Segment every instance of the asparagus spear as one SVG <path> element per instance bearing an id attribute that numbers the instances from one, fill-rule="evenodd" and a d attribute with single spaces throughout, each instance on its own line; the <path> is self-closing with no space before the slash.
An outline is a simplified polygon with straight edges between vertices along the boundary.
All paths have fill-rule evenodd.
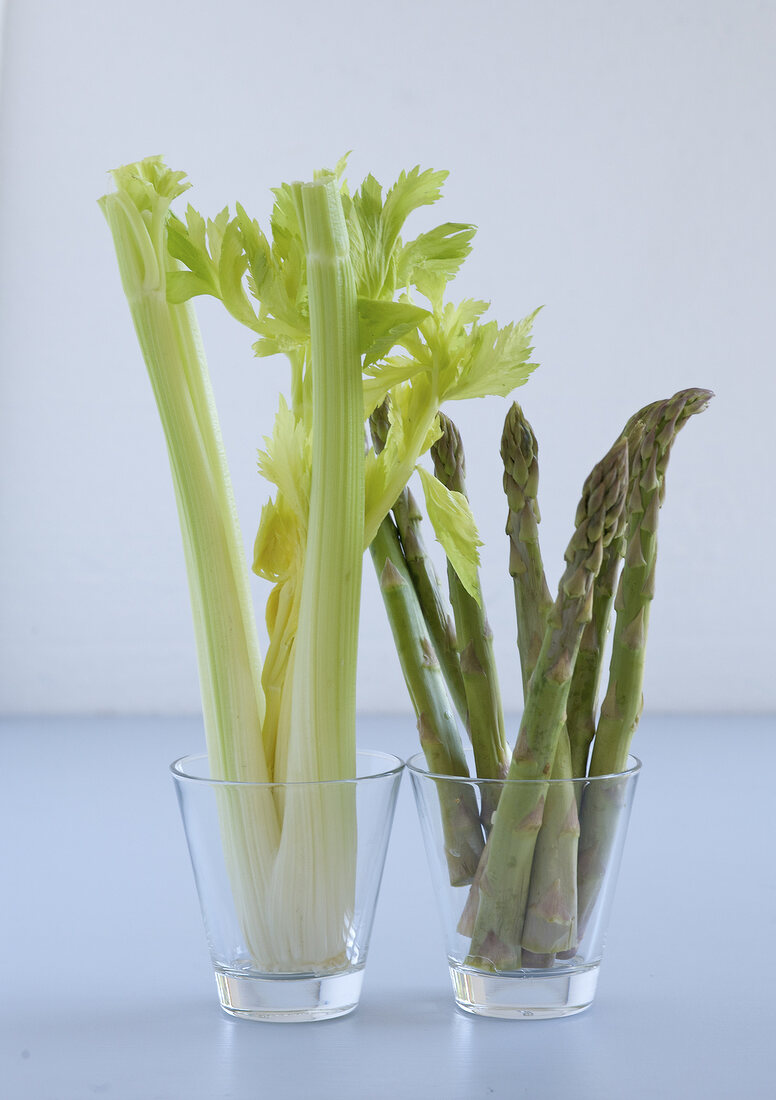
<path id="1" fill-rule="evenodd" d="M 570 682 L 582 632 L 592 612 L 593 583 L 602 561 L 603 551 L 616 532 L 627 488 L 627 444 L 620 439 L 586 479 L 576 517 L 576 528 L 565 554 L 567 564 L 551 614 L 539 656 L 531 681 L 518 739 L 508 774 L 508 780 L 549 779 L 563 724 Z M 486 969 L 511 970 L 521 967 L 521 941 L 535 845 L 543 814 L 547 783 L 536 782 L 505 787 L 478 874 L 478 902 L 469 955 L 470 964 Z"/>
<path id="2" fill-rule="evenodd" d="M 417 716 L 421 745 L 431 772 L 453 776 L 469 776 L 457 725 L 441 671 L 403 555 L 396 528 L 388 515 L 383 521 L 370 547 L 403 673 Z M 470 785 L 439 784 L 439 792 L 449 876 L 452 885 L 466 885 L 472 881 L 483 847 L 483 838 L 476 799 Z"/>
<path id="3" fill-rule="evenodd" d="M 632 458 L 633 473 L 629 488 L 625 558 L 615 604 L 617 614 L 607 688 L 594 740 L 590 775 L 608 775 L 624 770 L 631 742 L 641 714 L 644 661 L 650 604 L 654 594 L 658 516 L 664 496 L 666 468 L 677 433 L 691 416 L 704 410 L 713 395 L 708 390 L 692 388 L 642 409 L 632 420 L 642 423 L 641 435 Z M 623 782 L 614 780 L 587 789 L 583 803 L 579 858 L 579 936 L 583 936 L 608 866 L 618 813 L 622 811 Z"/>
<path id="4" fill-rule="evenodd" d="M 552 773 L 534 853 L 522 938 L 522 967 L 549 967 L 556 953 L 567 951 L 576 944 L 577 902 L 577 862 L 580 831 L 577 803 L 572 777 L 571 750 L 566 726 L 561 729 L 553 764 Z"/>
<path id="5" fill-rule="evenodd" d="M 648 407 L 637 415 L 643 426 L 640 440 L 632 459 L 634 473 L 629 491 L 625 560 L 615 606 L 617 614 L 608 684 L 595 737 L 590 775 L 600 775 L 620 771 L 625 767 L 632 737 L 641 714 L 644 662 L 649 610 L 654 593 L 658 516 L 665 495 L 665 474 L 672 447 L 679 431 L 691 416 L 704 410 L 713 395 L 705 389 L 687 389 L 666 400 Z"/>
<path id="6" fill-rule="evenodd" d="M 552 603 L 552 597 L 546 582 L 539 544 L 538 527 L 540 516 L 537 498 L 538 486 L 538 445 L 534 434 L 519 405 L 515 401 L 507 414 L 502 437 L 501 454 L 504 465 L 503 485 L 509 508 L 506 531 L 510 539 L 509 571 L 513 579 L 517 626 L 517 638 L 521 664 L 524 699 L 527 695 L 528 684 L 540 652 Z"/>
<path id="7" fill-rule="evenodd" d="M 473 747 L 477 774 L 482 779 L 503 779 L 509 764 L 509 751 L 505 735 L 503 714 L 493 648 L 493 636 L 484 610 L 465 589 L 452 567 L 448 563 L 448 582 L 460 652 L 460 664 L 466 699 L 466 724 Z M 441 436 L 433 445 L 431 451 L 436 476 L 448 489 L 465 495 L 465 458 L 460 436 L 453 422 L 440 413 Z M 483 823 L 487 830 L 498 798 L 499 788 L 486 785 L 482 788 L 482 804 Z"/>
<path id="8" fill-rule="evenodd" d="M 591 618 L 583 633 L 570 689 L 567 710 L 567 727 L 570 743 L 572 774 L 578 778 L 586 776 L 590 747 L 595 733 L 597 702 L 603 654 L 622 556 L 622 537 L 620 532 L 605 551 L 601 569 L 596 581 Z"/>
<path id="9" fill-rule="evenodd" d="M 571 683 L 567 709 L 567 725 L 571 750 L 572 774 L 578 778 L 586 776 L 590 748 L 595 734 L 598 697 L 605 643 L 611 617 L 624 548 L 627 514 L 627 509 L 623 509 L 618 529 L 604 553 L 601 568 L 595 582 L 592 616 L 583 633 Z M 630 459 L 636 454 L 643 431 L 642 417 L 647 410 L 643 409 L 629 419 L 621 437 L 626 439 Z M 629 462 L 629 486 L 633 482 L 634 464 Z"/>
<path id="10" fill-rule="evenodd" d="M 406 486 L 393 506 L 393 513 L 401 541 L 404 556 L 447 687 L 458 714 L 465 720 L 466 700 L 460 667 L 456 633 L 451 610 L 423 541 L 421 529 L 422 514 L 410 489 Z M 378 453 L 384 447 L 389 428 L 389 397 L 371 415 L 370 423 L 375 449 Z"/>
<path id="11" fill-rule="evenodd" d="M 513 580 L 524 698 L 528 695 L 528 685 L 541 649 L 552 600 L 546 581 L 539 544 L 538 525 L 540 518 L 538 502 L 538 444 L 532 428 L 519 405 L 514 403 L 507 414 L 502 437 L 501 452 L 504 468 L 504 487 L 509 507 L 506 531 L 510 539 L 509 570 Z M 579 826 L 573 785 L 557 782 L 549 786 L 541 826 L 536 841 L 523 934 L 523 966 L 549 966 L 555 953 L 567 949 L 575 942 L 576 910 L 577 849 Z M 553 764 L 552 780 L 570 779 L 572 775 L 569 735 L 564 728 L 561 732 Z"/>
<path id="12" fill-rule="evenodd" d="M 421 745 L 430 770 L 439 774 L 469 776 L 458 728 L 435 647 L 431 639 L 425 612 L 412 578 L 395 523 L 386 515 L 370 548 L 403 673 L 417 717 Z M 484 844 L 474 790 L 463 783 L 460 788 L 443 784 L 438 787 L 449 878 L 452 885 L 466 885 L 472 881 Z M 384 448 L 389 428 L 388 399 L 369 418 L 374 449 L 378 454 Z M 428 605 L 431 619 L 434 611 L 444 606 L 440 598 Z M 425 571 L 438 587 L 432 565 L 428 560 Z"/>

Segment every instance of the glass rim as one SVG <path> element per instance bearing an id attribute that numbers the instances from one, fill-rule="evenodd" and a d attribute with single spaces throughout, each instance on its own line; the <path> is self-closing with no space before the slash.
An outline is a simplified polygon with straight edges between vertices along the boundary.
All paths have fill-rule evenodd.
<path id="1" fill-rule="evenodd" d="M 400 775 L 405 767 L 405 762 L 395 755 L 381 750 L 359 749 L 356 753 L 356 758 L 378 758 L 384 762 L 394 766 L 384 766 L 378 771 L 343 779 L 283 781 L 284 780 L 240 780 L 218 779 L 207 776 L 194 774 L 187 770 L 194 762 L 209 761 L 207 752 L 188 754 L 178 758 L 168 766 L 175 780 L 182 780 L 221 788 L 226 787 L 261 789 L 278 788 L 316 787 L 357 784 L 364 781 Z"/>
<path id="2" fill-rule="evenodd" d="M 481 785 L 494 784 L 498 786 L 536 783 L 549 784 L 582 783 L 610 779 L 618 779 L 636 775 L 641 771 L 642 761 L 633 754 L 629 754 L 627 760 L 628 766 L 622 771 L 599 775 L 562 778 L 503 779 L 483 778 L 476 776 L 459 776 L 429 771 L 425 765 L 425 756 L 421 751 L 415 753 L 405 761 L 405 766 L 410 773 L 423 778 Z M 472 750 L 467 750 L 467 755 L 472 755 Z"/>

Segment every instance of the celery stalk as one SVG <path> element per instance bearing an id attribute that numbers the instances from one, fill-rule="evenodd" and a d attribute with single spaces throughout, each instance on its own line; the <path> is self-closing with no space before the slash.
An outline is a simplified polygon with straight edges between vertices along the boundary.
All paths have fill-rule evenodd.
<path id="1" fill-rule="evenodd" d="M 325 176 L 309 184 L 295 184 L 293 189 L 306 256 L 310 313 L 312 404 L 312 474 L 306 543 L 294 653 L 285 780 L 345 780 L 355 776 L 355 688 L 364 522 L 363 404 L 357 304 L 348 238 L 339 190 L 333 178 Z M 297 965 L 335 966 L 345 958 L 347 921 L 354 904 L 356 830 L 354 788 L 350 785 L 288 788 L 285 793 L 282 833 L 271 897 L 279 924 L 283 920 L 288 938 L 288 957 Z"/>
<path id="2" fill-rule="evenodd" d="M 167 255 L 164 224 L 172 194 L 166 193 L 173 181 L 171 172 L 156 173 L 157 162 L 120 169 L 113 175 L 119 190 L 100 201 L 114 239 L 123 286 L 158 407 L 168 449 L 183 540 L 193 612 L 208 749 L 215 778 L 263 780 L 269 778 L 258 732 L 264 716 L 264 700 L 260 685 L 260 656 L 244 551 L 206 363 L 196 319 L 191 304 L 171 305 L 166 300 L 167 269 L 175 264 Z"/>
<path id="3" fill-rule="evenodd" d="M 307 258 L 307 274 L 310 309 L 312 400 L 312 481 L 294 663 L 290 747 L 287 779 L 340 779 L 354 776 L 356 670 L 364 521 L 364 465 L 363 404 L 356 293 L 349 253 L 349 243 L 338 186 L 333 178 L 324 178 L 294 188 Z"/>
<path id="4" fill-rule="evenodd" d="M 265 702 L 260 687 L 260 658 L 243 547 L 204 354 L 192 306 L 168 304 L 166 294 L 167 273 L 174 263 L 167 255 L 165 225 L 170 201 L 179 192 L 179 179 L 154 159 L 115 171 L 116 192 L 102 198 L 101 205 L 114 239 L 122 282 L 159 411 L 167 445 L 183 541 L 193 615 L 208 754 L 213 778 L 262 781 L 268 778 L 260 734 Z M 222 802 L 222 828 L 237 910 L 251 951 L 259 956 L 270 950 L 270 933 L 262 904 L 271 873 L 278 837 L 278 824 L 272 799 L 258 794 L 249 817 L 244 802 L 235 807 Z"/>

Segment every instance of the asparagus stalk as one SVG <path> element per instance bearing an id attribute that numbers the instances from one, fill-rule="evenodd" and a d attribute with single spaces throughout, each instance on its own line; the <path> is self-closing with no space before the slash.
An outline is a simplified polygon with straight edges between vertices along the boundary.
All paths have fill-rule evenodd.
<path id="1" fill-rule="evenodd" d="M 549 779 L 563 725 L 570 682 L 582 632 L 592 612 L 593 585 L 602 560 L 603 551 L 616 532 L 627 488 L 627 444 L 620 439 L 586 479 L 576 517 L 576 528 L 565 554 L 566 566 L 531 681 L 520 730 L 507 779 L 540 781 L 529 783 L 517 783 L 504 789 L 486 848 L 478 884 L 478 902 L 469 955 L 470 964 L 485 969 L 512 970 L 521 967 L 521 943 L 534 851 L 543 813 Z"/>
<path id="2" fill-rule="evenodd" d="M 434 611 L 443 608 L 443 598 L 424 604 L 416 587 L 394 521 L 386 515 L 369 547 L 375 567 L 401 667 L 415 710 L 422 749 L 430 770 L 439 774 L 468 776 L 469 772 L 437 649 L 433 643 L 426 613 L 440 626 L 440 619 L 434 620 Z M 460 788 L 441 783 L 438 789 L 449 878 L 453 886 L 471 884 L 484 844 L 477 805 L 472 789 L 463 783 Z M 384 448 L 389 430 L 387 399 L 369 418 L 374 449 L 378 454 Z M 438 586 L 431 562 L 427 562 L 422 572 Z"/>
<path id="3" fill-rule="evenodd" d="M 410 489 L 406 486 L 393 505 L 393 513 L 401 541 L 404 558 L 422 609 L 423 616 L 451 698 L 457 712 L 465 720 L 466 700 L 460 666 L 456 632 L 451 610 L 425 546 L 421 529 L 422 513 Z M 384 447 L 389 428 L 389 397 L 371 415 L 370 423 L 375 449 L 378 453 Z"/>
<path id="4" fill-rule="evenodd" d="M 436 654 L 426 629 L 426 624 L 402 551 L 395 525 L 389 515 L 384 519 L 370 548 L 403 673 L 417 717 L 421 744 L 430 770 L 439 774 L 468 777 L 468 771 L 457 725 Z M 450 883 L 456 887 L 472 882 L 484 844 L 476 799 L 470 786 L 462 783 L 460 787 L 445 783 L 438 786 Z"/>
<path id="5" fill-rule="evenodd" d="M 631 741 L 639 720 L 643 703 L 642 692 L 649 609 L 654 593 L 658 518 L 665 491 L 666 468 L 677 433 L 691 416 L 704 410 L 713 394 L 706 390 L 692 388 L 677 393 L 673 397 L 646 407 L 631 420 L 641 424 L 640 438 L 634 450 L 627 508 L 627 525 L 625 558 L 615 603 L 616 617 L 608 684 L 594 740 L 590 776 L 601 776 L 621 772 L 626 766 Z M 589 787 L 583 800 L 579 860 L 579 936 L 584 934 L 609 864 L 617 815 L 621 812 L 623 785 L 614 780 Z"/>
<path id="6" fill-rule="evenodd" d="M 537 497 L 538 487 L 538 445 L 532 428 L 516 401 L 507 414 L 502 437 L 501 454 L 504 466 L 503 484 L 508 504 L 507 533 L 510 539 L 509 571 L 513 579 L 517 626 L 517 637 L 521 666 L 524 698 L 528 697 L 528 685 L 540 652 L 553 599 L 547 584 L 539 545 L 538 526 L 540 515 Z"/>
<path id="7" fill-rule="evenodd" d="M 522 940 L 522 966 L 550 966 L 555 953 L 569 951 L 576 943 L 577 901 L 577 862 L 580 828 L 574 784 L 568 781 L 572 778 L 571 749 L 567 730 L 564 725 L 561 731 L 553 763 L 552 773 L 534 853 Z"/>
<path id="8" fill-rule="evenodd" d="M 538 445 L 534 432 L 518 404 L 514 403 L 506 417 L 502 438 L 501 453 L 504 466 L 504 486 L 509 508 L 506 531 L 510 538 L 509 570 L 513 578 L 524 699 L 540 652 L 552 601 L 546 581 L 539 544 L 538 525 L 540 518 L 538 502 Z M 555 953 L 567 949 L 575 940 L 576 910 L 577 849 L 579 826 L 573 785 L 554 781 L 549 787 L 541 826 L 537 838 L 527 904 L 522 956 L 523 966 L 549 966 Z M 569 734 L 563 729 L 553 763 L 552 780 L 563 780 L 572 778 Z"/>
<path id="9" fill-rule="evenodd" d="M 643 426 L 641 438 L 632 459 L 634 473 L 629 491 L 625 560 L 615 606 L 617 614 L 608 684 L 595 737 L 590 774 L 599 775 L 621 771 L 626 764 L 632 738 L 641 713 L 645 649 L 650 605 L 654 594 L 658 517 L 665 493 L 665 474 L 672 447 L 678 433 L 691 416 L 704 410 L 713 395 L 705 389 L 687 389 L 638 413 Z"/>
<path id="10" fill-rule="evenodd" d="M 618 529 L 604 554 L 601 568 L 595 582 L 592 616 L 583 633 L 571 683 L 567 711 L 567 725 L 571 748 L 573 776 L 580 778 L 586 775 L 590 748 L 595 734 L 599 688 L 603 661 L 604 648 L 609 627 L 624 548 L 627 514 L 627 509 L 623 509 Z M 642 416 L 646 410 L 640 410 L 628 422 L 621 436 L 627 441 L 629 459 L 637 453 L 643 430 Z M 629 477 L 631 485 L 634 477 L 634 464 L 629 460 Z"/>
<path id="11" fill-rule="evenodd" d="M 484 610 L 466 590 L 452 567 L 448 564 L 448 581 L 460 653 L 460 664 L 466 699 L 466 725 L 472 743 L 478 777 L 485 779 L 503 779 L 509 765 L 509 749 L 506 741 L 500 693 L 493 649 L 493 636 Z M 441 435 L 431 448 L 436 477 L 450 490 L 466 496 L 465 479 L 465 457 L 460 436 L 453 422 L 440 413 Z M 497 786 L 484 785 L 482 796 L 483 825 L 488 829 L 500 790 Z"/>
<path id="12" fill-rule="evenodd" d="M 579 778 L 586 775 L 590 748 L 595 732 L 597 702 L 603 654 L 622 555 L 622 539 L 620 531 L 606 549 L 595 587 L 591 619 L 583 633 L 570 689 L 567 710 L 567 727 L 570 743 L 572 775 Z"/>

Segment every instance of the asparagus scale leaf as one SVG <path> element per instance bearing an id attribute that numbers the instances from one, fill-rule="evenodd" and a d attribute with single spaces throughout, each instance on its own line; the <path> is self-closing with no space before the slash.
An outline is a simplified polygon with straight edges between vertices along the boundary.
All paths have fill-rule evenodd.
<path id="1" fill-rule="evenodd" d="M 615 534 L 627 490 L 627 444 L 621 439 L 587 477 L 577 511 L 575 530 L 565 554 L 566 566 L 531 681 L 518 739 L 507 776 L 508 780 L 533 780 L 539 782 L 506 784 L 482 859 L 484 864 L 478 876 L 476 916 L 473 923 L 469 963 L 484 969 L 511 970 L 521 967 L 521 942 L 535 846 L 543 815 L 547 788 L 564 722 L 569 686 L 582 632 L 591 614 L 594 581 L 600 567 L 604 548 Z"/>

